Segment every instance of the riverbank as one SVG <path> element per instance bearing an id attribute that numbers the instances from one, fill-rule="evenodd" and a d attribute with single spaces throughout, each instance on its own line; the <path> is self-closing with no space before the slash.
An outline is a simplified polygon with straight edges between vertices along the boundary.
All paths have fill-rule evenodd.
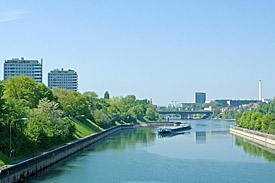
<path id="1" fill-rule="evenodd" d="M 15 164 L 6 165 L 4 169 L 0 170 L 0 183 L 5 183 L 16 182 L 20 181 L 29 176 L 36 173 L 41 170 L 73 154 L 78 151 L 79 151 L 92 144 L 108 136 L 121 131 L 121 130 L 134 128 L 134 125 L 127 124 L 115 126 L 105 130 L 100 131 L 82 138 L 76 140 L 46 151 L 40 153 L 31 158 L 25 159 Z"/>
<path id="2" fill-rule="evenodd" d="M 264 133 L 257 131 L 247 129 L 235 126 L 230 126 L 230 133 L 237 136 L 241 137 L 259 145 L 262 147 L 268 148 L 272 150 L 275 150 L 275 135 L 271 135 L 271 134 Z"/>
<path id="3" fill-rule="evenodd" d="M 81 138 L 99 131 L 103 130 L 103 128 L 102 128 L 87 118 L 83 117 L 74 118 L 70 117 L 67 117 L 63 118 L 63 121 L 71 124 L 75 127 L 75 131 L 73 134 L 72 138 L 67 139 L 65 142 L 60 142 L 57 146 L 67 142 L 70 142 L 79 138 Z M 14 160 L 19 160 L 33 155 L 42 151 L 47 150 L 45 149 L 31 149 L 33 150 L 28 153 L 15 157 L 11 158 Z M 11 163 L 10 159 L 7 155 L 0 152 L 0 168 L 6 164 Z M 53 146 L 46 149 L 53 148 L 57 145 Z"/>

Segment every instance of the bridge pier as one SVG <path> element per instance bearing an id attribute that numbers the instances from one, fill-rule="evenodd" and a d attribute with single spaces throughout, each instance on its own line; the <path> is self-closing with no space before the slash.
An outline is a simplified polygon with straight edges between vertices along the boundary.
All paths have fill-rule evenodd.
<path id="1" fill-rule="evenodd" d="M 188 119 L 188 115 L 186 114 L 181 114 L 181 119 Z"/>

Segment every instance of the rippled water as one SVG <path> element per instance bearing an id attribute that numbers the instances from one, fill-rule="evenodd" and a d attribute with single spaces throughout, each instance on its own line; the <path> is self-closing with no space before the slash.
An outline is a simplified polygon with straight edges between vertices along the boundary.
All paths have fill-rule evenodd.
<path id="1" fill-rule="evenodd" d="M 184 182 L 274 182 L 275 168 L 275 155 L 229 134 L 229 126 L 236 123 L 234 121 L 216 120 L 189 120 L 193 128 L 183 133 L 175 134 L 168 136 L 158 136 L 156 132 L 157 127 L 138 128 L 134 130 L 128 130 L 110 137 L 63 161 L 30 178 L 27 182 L 95 182 L 123 182 L 127 183 Z"/>

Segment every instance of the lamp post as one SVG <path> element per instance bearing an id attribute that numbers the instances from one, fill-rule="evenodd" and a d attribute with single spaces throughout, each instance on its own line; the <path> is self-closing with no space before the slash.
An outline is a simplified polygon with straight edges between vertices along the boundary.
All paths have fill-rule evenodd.
<path id="1" fill-rule="evenodd" d="M 16 119 L 10 123 L 10 160 L 11 158 L 12 152 L 11 141 L 12 143 L 11 136 L 11 132 L 12 134 L 11 127 L 12 123 L 16 121 L 22 120 L 23 121 L 28 120 L 28 118 L 19 118 L 21 119 Z"/>

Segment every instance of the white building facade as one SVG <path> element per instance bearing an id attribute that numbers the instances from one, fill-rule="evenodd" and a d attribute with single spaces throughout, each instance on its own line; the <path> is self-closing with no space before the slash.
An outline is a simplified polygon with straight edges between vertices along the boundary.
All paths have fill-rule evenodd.
<path id="1" fill-rule="evenodd" d="M 48 73 L 48 87 L 52 89 L 54 87 L 60 88 L 64 88 L 70 90 L 77 91 L 78 89 L 78 76 L 76 71 L 70 69 L 68 70 L 60 69 L 62 70 L 56 69 L 54 69 Z"/>
<path id="2" fill-rule="evenodd" d="M 35 81 L 42 82 L 42 74 L 43 60 L 42 58 L 40 63 L 38 60 L 25 60 L 23 56 L 21 59 L 17 58 L 13 58 L 10 60 L 5 60 L 4 65 L 4 80 L 7 81 L 8 79 L 8 77 L 13 76 L 25 75 L 30 77 L 34 79 Z"/>

